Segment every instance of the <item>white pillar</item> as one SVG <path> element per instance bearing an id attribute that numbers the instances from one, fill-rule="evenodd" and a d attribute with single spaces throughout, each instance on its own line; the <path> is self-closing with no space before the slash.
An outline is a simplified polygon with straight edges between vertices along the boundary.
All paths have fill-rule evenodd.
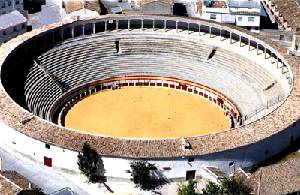
<path id="1" fill-rule="evenodd" d="M 153 19 L 152 28 L 154 32 L 155 29 L 155 19 Z"/>
<path id="2" fill-rule="evenodd" d="M 71 29 L 71 35 L 73 39 L 74 37 L 74 24 Z"/>
<path id="3" fill-rule="evenodd" d="M 264 46 L 264 58 L 267 59 L 267 52 L 266 43 Z"/>
<path id="4" fill-rule="evenodd" d="M 251 48 L 251 41 L 249 37 L 248 39 L 248 49 L 250 52 Z"/>
<path id="5" fill-rule="evenodd" d="M 201 25 L 199 23 L 199 35 L 201 35 Z"/>
<path id="6" fill-rule="evenodd" d="M 141 19 L 141 28 L 143 31 L 144 27 L 144 21 L 145 20 Z"/>

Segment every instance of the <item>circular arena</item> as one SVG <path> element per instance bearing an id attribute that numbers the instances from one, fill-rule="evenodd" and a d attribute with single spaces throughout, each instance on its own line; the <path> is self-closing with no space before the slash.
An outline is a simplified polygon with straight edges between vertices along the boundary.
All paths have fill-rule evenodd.
<path id="1" fill-rule="evenodd" d="M 235 27 L 201 20 L 162 16 L 121 16 L 109 15 L 95 19 L 74 21 L 62 24 L 55 24 L 38 29 L 20 36 L 3 45 L 0 50 L 1 78 L 1 106 L 0 115 L 2 130 L 1 140 L 11 147 L 49 165 L 77 171 L 77 153 L 84 142 L 88 142 L 102 156 L 107 177 L 130 178 L 126 170 L 129 166 L 129 161 L 135 159 L 145 159 L 155 162 L 168 178 L 179 179 L 190 177 L 191 170 L 196 178 L 202 166 L 215 166 L 228 173 L 232 172 L 232 162 L 236 167 L 250 168 L 285 149 L 299 137 L 300 96 L 298 87 L 299 83 L 299 61 L 295 58 L 287 55 L 285 51 L 273 43 L 257 35 Z"/>
<path id="2" fill-rule="evenodd" d="M 185 92 L 179 92 L 176 90 L 165 89 L 150 87 L 123 87 L 122 89 L 114 90 L 107 90 L 88 97 L 79 102 L 72 107 L 65 118 L 65 126 L 76 129 L 93 133 L 98 133 L 116 137 L 164 138 L 190 136 L 209 133 L 229 128 L 229 120 L 217 106 L 194 95 L 193 96 Z M 189 131 L 182 131 L 186 129 Z"/>

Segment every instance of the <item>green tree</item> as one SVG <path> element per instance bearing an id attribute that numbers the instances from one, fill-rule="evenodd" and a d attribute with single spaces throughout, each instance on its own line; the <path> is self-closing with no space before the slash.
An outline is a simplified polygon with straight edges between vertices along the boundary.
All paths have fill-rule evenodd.
<path id="1" fill-rule="evenodd" d="M 218 185 L 212 182 L 209 182 L 206 186 L 202 191 L 202 194 L 200 195 L 221 195 L 222 193 L 222 191 L 221 186 Z"/>
<path id="2" fill-rule="evenodd" d="M 29 189 L 21 190 L 21 191 L 16 194 L 18 195 L 46 195 L 41 189 L 35 188 L 33 189 Z"/>
<path id="3" fill-rule="evenodd" d="M 193 180 L 189 180 L 187 184 L 183 184 L 179 186 L 179 188 L 177 190 L 177 194 L 180 195 L 199 195 L 201 194 L 197 193 L 195 189 L 197 182 Z"/>
<path id="4" fill-rule="evenodd" d="M 210 181 L 203 190 L 201 195 L 250 195 L 250 194 L 252 190 L 245 182 L 242 178 L 236 178 L 232 177 L 234 178 L 226 178 L 223 180 L 222 180 L 220 185 L 215 184 L 211 182 Z"/>
<path id="5" fill-rule="evenodd" d="M 250 195 L 250 194 L 252 190 L 245 182 L 242 178 L 236 178 L 232 177 L 234 178 L 227 178 L 223 180 L 221 184 L 221 188 L 223 192 L 223 194 L 230 195 Z"/>
<path id="6" fill-rule="evenodd" d="M 98 159 L 99 157 L 97 153 L 94 149 L 92 149 L 88 143 L 84 143 L 84 144 L 81 151 L 78 155 L 78 159 L 77 163 L 81 171 L 85 176 L 89 177 L 93 174 L 98 170 Z"/>
<path id="7" fill-rule="evenodd" d="M 158 174 L 158 170 L 156 166 L 155 165 L 143 160 L 139 161 L 134 161 L 130 162 L 130 164 L 131 170 L 128 170 L 129 174 L 130 172 L 132 177 L 131 179 L 137 187 L 141 189 L 142 190 L 153 190 L 162 185 L 166 183 L 167 183 L 167 181 L 162 175 Z"/>

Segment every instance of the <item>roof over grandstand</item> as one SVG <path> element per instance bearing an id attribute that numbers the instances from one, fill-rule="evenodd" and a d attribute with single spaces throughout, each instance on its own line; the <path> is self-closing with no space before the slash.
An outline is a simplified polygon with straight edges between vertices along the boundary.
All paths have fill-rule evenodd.
<path id="1" fill-rule="evenodd" d="M 272 7 L 275 6 L 275 11 L 276 9 L 279 13 L 279 16 L 284 18 L 282 19 L 287 22 L 287 23 L 291 28 L 292 31 L 296 32 L 300 32 L 300 7 L 299 0 L 264 0 L 264 2 L 271 3 Z"/>

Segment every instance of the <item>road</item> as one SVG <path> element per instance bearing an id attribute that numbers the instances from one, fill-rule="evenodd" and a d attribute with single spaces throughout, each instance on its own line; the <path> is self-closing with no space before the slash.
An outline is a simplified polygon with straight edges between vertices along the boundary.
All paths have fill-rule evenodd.
<path id="1" fill-rule="evenodd" d="M 27 178 L 32 182 L 39 186 L 39 187 L 43 189 L 44 193 L 51 193 L 59 190 L 63 188 L 68 187 L 72 189 L 76 194 L 83 195 L 87 195 L 89 194 L 77 186 L 61 174 L 51 168 L 49 168 L 37 163 L 30 162 L 30 160 L 22 157 L 18 155 L 14 155 L 10 153 L 2 148 L 0 148 L 0 157 L 2 160 L 2 170 L 14 170 Z"/>

